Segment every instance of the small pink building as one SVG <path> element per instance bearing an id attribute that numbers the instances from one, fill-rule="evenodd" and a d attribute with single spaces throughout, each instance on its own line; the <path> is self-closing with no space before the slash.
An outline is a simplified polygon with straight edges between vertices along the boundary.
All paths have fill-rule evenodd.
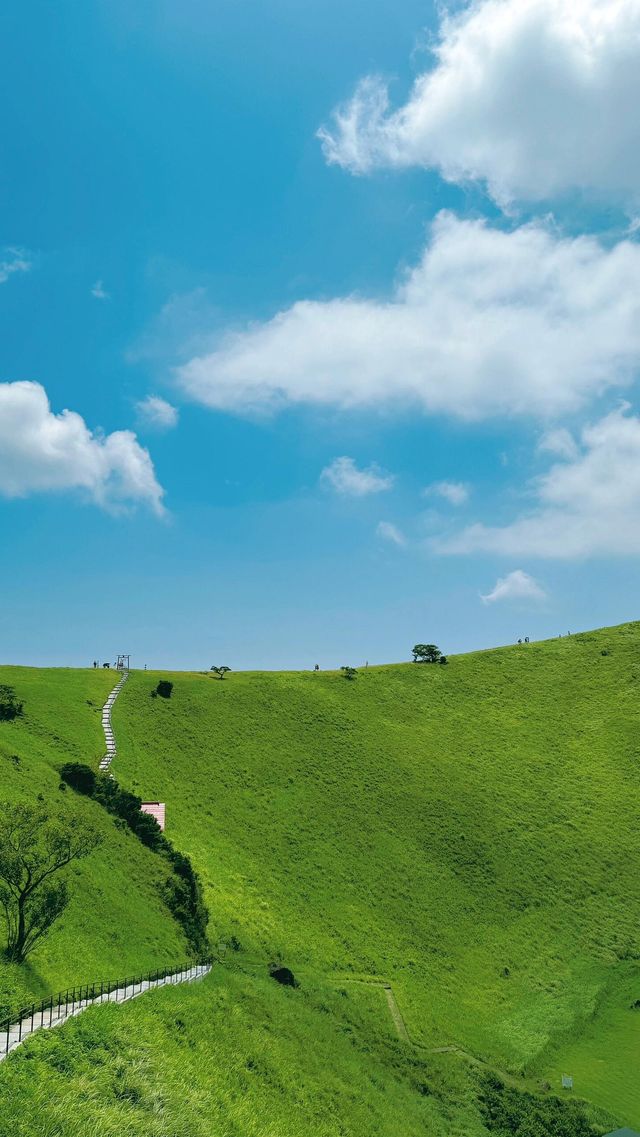
<path id="1" fill-rule="evenodd" d="M 140 807 L 142 811 L 154 817 L 163 831 L 165 827 L 165 803 L 159 802 L 143 802 Z"/>

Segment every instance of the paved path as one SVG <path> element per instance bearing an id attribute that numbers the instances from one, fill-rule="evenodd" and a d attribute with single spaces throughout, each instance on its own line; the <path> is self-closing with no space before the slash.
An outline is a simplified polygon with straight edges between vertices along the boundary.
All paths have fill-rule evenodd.
<path id="1" fill-rule="evenodd" d="M 105 735 L 107 751 L 106 755 L 102 759 L 99 766 L 101 771 L 105 771 L 109 769 L 111 763 L 117 752 L 116 747 L 115 738 L 111 721 L 111 711 L 114 703 L 128 677 L 128 670 L 124 670 L 118 683 L 111 692 L 102 710 L 102 724 Z"/>
<path id="2" fill-rule="evenodd" d="M 60 1025 L 89 1007 L 109 1003 L 122 1003 L 138 996 L 153 988 L 193 981 L 203 978 L 211 969 L 211 964 L 204 964 L 181 970 L 158 979 L 129 981 L 126 986 L 117 988 L 91 999 L 86 998 L 37 1011 L 33 1017 L 31 1015 L 9 1029 L 8 1035 L 5 1031 L 0 1036 L 0 1061 L 25 1041 L 30 1035 L 38 1030 L 51 1028 Z"/>

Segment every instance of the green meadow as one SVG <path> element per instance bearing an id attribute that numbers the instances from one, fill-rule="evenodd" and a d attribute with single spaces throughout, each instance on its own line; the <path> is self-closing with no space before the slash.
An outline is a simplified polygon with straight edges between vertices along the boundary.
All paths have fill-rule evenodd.
<path id="1" fill-rule="evenodd" d="M 311 982 L 296 992 L 277 987 L 271 979 L 220 968 L 204 981 L 191 986 L 150 993 L 129 1004 L 90 1010 L 61 1029 L 35 1036 L 0 1069 L 0 1137 L 168 1137 L 342 1137 L 347 1134 L 381 1137 L 420 1137 L 445 1133 L 461 1137 L 480 1137 L 484 1132 L 476 1102 L 477 1086 L 472 1073 L 462 1069 L 459 1074 L 409 1054 L 397 1040 L 379 1001 L 321 989 Z"/>
<path id="2" fill-rule="evenodd" d="M 101 725 L 101 708 L 118 677 L 114 672 L 0 667 L 0 684 L 12 686 L 24 704 L 24 716 L 12 722 L 0 722 L 0 800 L 38 802 L 81 814 L 105 835 L 103 845 L 88 859 L 71 867 L 72 900 L 66 913 L 49 938 L 44 939 L 22 968 L 4 963 L 0 954 L 0 1016 L 68 986 L 127 974 L 186 959 L 187 946 L 180 930 L 160 900 L 159 889 L 165 874 L 158 866 L 157 859 L 126 830 L 119 829 L 97 804 L 60 787 L 59 767 L 67 761 L 82 761 L 96 766 L 105 749 Z"/>
<path id="3" fill-rule="evenodd" d="M 113 770 L 124 787 L 167 806 L 167 835 L 193 862 L 205 886 L 212 944 L 221 961 L 202 985 L 151 994 L 124 1008 L 97 1008 L 49 1036 L 36 1037 L 0 1069 L 0 1105 L 12 1100 L 11 1133 L 34 1132 L 16 1126 L 44 1109 L 42 1134 L 202 1134 L 439 1135 L 578 1133 L 559 1119 L 532 1122 L 527 1110 L 554 1110 L 562 1073 L 574 1076 L 574 1091 L 563 1095 L 567 1111 L 580 1100 L 595 1134 L 625 1124 L 640 1127 L 640 1009 L 640 875 L 638 871 L 640 623 L 550 641 L 452 657 L 447 666 L 402 664 L 363 669 L 352 683 L 339 673 L 231 673 L 222 681 L 203 673 L 132 672 L 112 715 L 119 751 Z M 70 759 L 96 764 L 102 750 L 99 709 L 117 676 L 98 672 L 2 668 L 0 676 L 25 701 L 25 719 L 0 726 L 2 797 L 49 796 L 104 826 L 109 841 L 78 867 L 74 903 L 25 968 L 0 968 L 3 1000 L 183 958 L 187 946 L 159 897 L 158 860 L 92 802 L 59 788 L 58 767 Z M 528 1122 L 498 1121 L 487 1107 L 485 1080 L 496 1070 Z M 391 984 L 410 1040 L 398 1038 L 381 985 Z M 281 989 L 267 975 L 271 962 L 291 967 L 301 987 Z M 170 700 L 151 696 L 160 677 L 174 682 Z"/>

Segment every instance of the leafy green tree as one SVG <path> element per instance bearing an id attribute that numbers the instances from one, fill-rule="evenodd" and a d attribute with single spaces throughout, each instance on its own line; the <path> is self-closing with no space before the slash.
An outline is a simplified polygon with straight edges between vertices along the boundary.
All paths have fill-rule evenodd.
<path id="1" fill-rule="evenodd" d="M 160 680 L 157 685 L 156 690 L 156 694 L 166 699 L 170 698 L 173 690 L 173 682 L 166 680 Z"/>
<path id="2" fill-rule="evenodd" d="M 412 648 L 413 662 L 428 662 L 433 663 L 438 662 L 441 656 L 440 648 L 433 644 L 417 644 Z"/>
<path id="3" fill-rule="evenodd" d="M 352 667 L 348 666 L 342 666 L 341 670 L 345 679 L 350 680 L 354 680 L 358 673 L 356 669 Z"/>
<path id="4" fill-rule="evenodd" d="M 23 703 L 16 699 L 14 688 L 6 685 L 0 685 L 0 721 L 11 721 L 23 715 Z"/>
<path id="5" fill-rule="evenodd" d="M 218 666 L 212 665 L 210 669 L 212 673 L 216 674 L 220 680 L 224 679 L 226 673 L 230 672 L 232 668 L 225 666 Z"/>
<path id="6" fill-rule="evenodd" d="M 11 962 L 22 963 L 38 941 L 47 933 L 66 908 L 69 898 L 67 885 L 64 879 L 54 879 L 67 865 L 88 855 L 100 844 L 101 836 L 82 820 L 50 814 L 45 808 L 6 802 L 0 805 L 0 907 L 3 911 L 7 930 L 6 956 Z"/>

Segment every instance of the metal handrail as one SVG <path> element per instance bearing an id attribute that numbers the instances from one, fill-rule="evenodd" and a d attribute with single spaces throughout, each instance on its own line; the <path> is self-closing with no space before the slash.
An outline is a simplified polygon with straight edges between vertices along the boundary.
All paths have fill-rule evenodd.
<path id="1" fill-rule="evenodd" d="M 139 986 L 138 995 L 142 992 L 144 983 L 148 984 L 148 989 L 163 983 L 167 979 L 180 975 L 180 982 L 195 972 L 194 978 L 211 970 L 212 956 L 206 956 L 177 967 L 155 969 L 119 980 L 96 981 L 90 984 L 82 984 L 42 999 L 39 1004 L 33 1003 L 0 1021 L 0 1060 L 35 1030 L 54 1025 L 95 1003 L 112 1002 L 111 996 L 115 991 L 116 1001 L 123 1001 L 134 996 Z M 119 999 L 118 994 L 123 992 L 123 996 Z"/>

